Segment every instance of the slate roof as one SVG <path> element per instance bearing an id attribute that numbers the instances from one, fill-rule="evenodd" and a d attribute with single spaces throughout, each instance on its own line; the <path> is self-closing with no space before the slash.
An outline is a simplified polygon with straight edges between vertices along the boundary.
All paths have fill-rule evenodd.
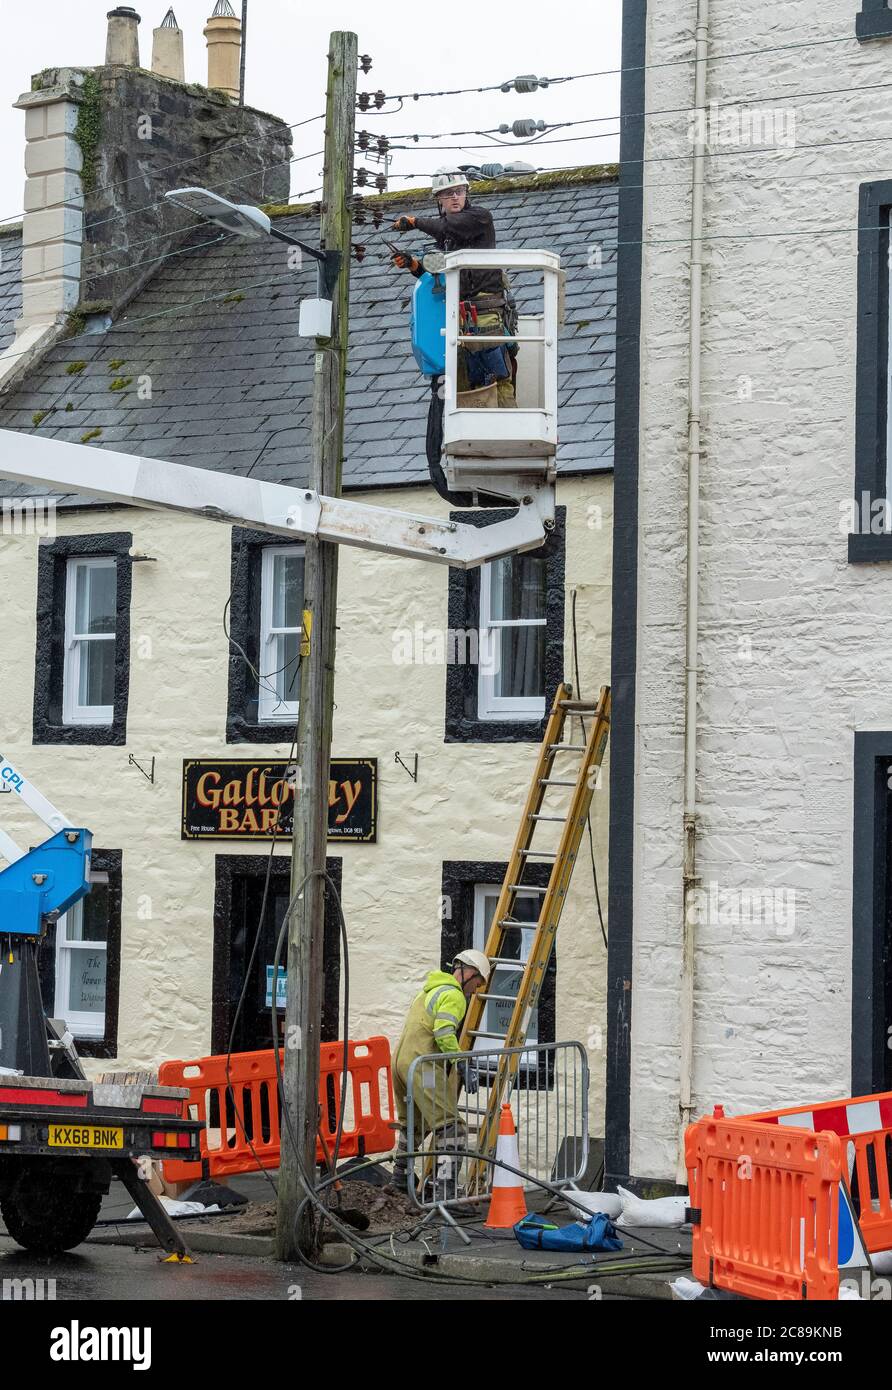
<path id="1" fill-rule="evenodd" d="M 14 322 L 21 312 L 22 295 L 21 276 L 22 250 L 22 239 L 21 232 L 17 230 L 0 236 L 0 352 L 4 351 L 14 339 L 15 333 Z"/>
<path id="2" fill-rule="evenodd" d="M 274 240 L 247 241 L 223 236 L 225 240 L 171 256 L 108 331 L 69 338 L 52 349 L 18 386 L 0 398 L 0 428 L 33 432 L 35 411 L 48 411 L 38 426 L 41 433 L 77 443 L 91 430 L 102 430 L 90 444 L 299 486 L 307 480 L 313 345 L 297 336 L 299 299 L 314 293 L 315 269 L 308 257 L 299 271 L 287 268 L 288 247 Z M 616 290 L 615 265 L 617 185 L 609 170 L 573 170 L 545 185 L 532 178 L 496 191 L 476 185 L 472 196 L 493 211 L 500 245 L 558 250 L 567 273 L 566 317 L 560 349 L 558 469 L 564 474 L 612 467 Z M 369 223 L 354 228 L 354 238 L 368 247 L 365 261 L 351 265 L 350 355 L 345 428 L 344 490 L 428 482 L 424 442 L 429 389 L 412 357 L 407 331 L 411 277 L 392 268 L 383 242 L 395 211 L 430 205 L 419 193 L 384 199 L 385 220 L 379 232 Z M 274 225 L 314 244 L 319 220 L 308 213 L 277 217 Z M 5 311 L 13 290 L 0 282 L 0 306 Z M 589 248 L 606 243 L 600 266 Z M 524 281 L 512 281 L 523 311 Z M 151 397 L 141 400 L 138 388 L 151 382 Z M 128 384 L 112 392 L 111 383 L 123 379 Z M 7 495 L 18 490 L 14 484 L 1 485 Z M 84 368 L 69 374 L 68 366 L 83 362 Z"/>

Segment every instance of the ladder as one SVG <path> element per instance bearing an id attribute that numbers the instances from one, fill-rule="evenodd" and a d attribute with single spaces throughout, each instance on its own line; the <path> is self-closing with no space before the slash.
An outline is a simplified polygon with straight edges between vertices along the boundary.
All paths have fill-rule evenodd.
<path id="1" fill-rule="evenodd" d="M 556 692 L 518 830 L 484 950 L 493 966 L 519 967 L 519 959 L 505 953 L 513 932 L 534 930 L 534 937 L 516 998 L 483 990 L 472 996 L 458 1043 L 463 1051 L 471 1051 L 477 1038 L 491 1038 L 507 1049 L 523 1046 L 532 1014 L 537 1005 L 605 753 L 610 724 L 611 688 L 602 686 L 597 704 L 572 699 L 572 686 L 562 683 Z M 477 1148 L 485 1154 L 494 1153 L 501 1103 L 509 1097 L 522 1055 L 515 1051 L 498 1070 L 498 1080 L 490 1089 L 486 1116 L 477 1135 Z M 506 1034 L 487 1032 L 480 1026 L 487 1000 L 514 1004 Z M 542 900 L 536 922 L 521 921 L 514 915 L 518 892 L 536 895 Z M 582 742 L 563 741 L 567 720 L 577 716 L 593 718 L 588 734 Z M 534 886 L 523 882 L 527 865 L 538 861 L 552 864 L 547 887 Z M 549 825 L 561 825 L 559 840 L 554 850 L 535 847 Z M 560 805 L 554 792 L 570 788 L 569 804 Z M 480 1159 L 475 1166 L 478 1182 L 483 1165 Z"/>

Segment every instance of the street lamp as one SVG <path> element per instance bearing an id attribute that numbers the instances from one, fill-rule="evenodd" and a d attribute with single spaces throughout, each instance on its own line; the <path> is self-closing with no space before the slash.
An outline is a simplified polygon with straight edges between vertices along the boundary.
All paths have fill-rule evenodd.
<path id="1" fill-rule="evenodd" d="M 298 248 L 318 263 L 318 299 L 302 302 L 299 331 L 302 336 L 329 337 L 331 329 L 331 301 L 339 275 L 341 260 L 341 251 L 316 248 L 280 230 L 260 208 L 234 203 L 209 190 L 197 186 L 167 191 L 165 199 L 235 234 L 253 239 L 269 236 Z"/>

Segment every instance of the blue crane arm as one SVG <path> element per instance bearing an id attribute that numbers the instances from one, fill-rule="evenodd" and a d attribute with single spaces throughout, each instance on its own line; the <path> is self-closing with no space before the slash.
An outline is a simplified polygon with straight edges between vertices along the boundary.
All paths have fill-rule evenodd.
<path id="1" fill-rule="evenodd" d="M 34 937 L 41 936 L 46 917 L 51 914 L 58 916 L 70 909 L 90 891 L 89 873 L 92 842 L 91 832 L 85 829 L 67 828 L 58 832 L 0 872 L 0 935 L 9 934 Z"/>

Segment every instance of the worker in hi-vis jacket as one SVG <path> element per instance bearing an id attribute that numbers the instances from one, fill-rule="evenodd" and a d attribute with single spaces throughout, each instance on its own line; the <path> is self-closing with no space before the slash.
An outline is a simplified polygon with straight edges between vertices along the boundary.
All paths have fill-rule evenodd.
<path id="1" fill-rule="evenodd" d="M 417 1151 L 427 1137 L 438 1154 L 435 1170 L 439 1197 L 457 1194 L 447 1189 L 450 1182 L 454 1183 L 461 1161 L 461 1153 L 450 1157 L 448 1150 L 464 1149 L 465 1128 L 458 1113 L 458 1079 L 470 1094 L 477 1090 L 476 1071 L 463 1059 L 455 1067 L 443 1062 L 421 1063 L 415 1070 L 412 1090 L 415 1121 L 409 1133 L 407 1087 L 410 1064 L 417 1058 L 439 1052 L 447 1055 L 460 1053 L 458 1035 L 470 998 L 489 981 L 491 966 L 486 954 L 469 948 L 458 953 L 452 963 L 452 972 L 437 970 L 430 972 L 411 1006 L 393 1058 L 393 1079 L 399 1129 L 393 1173 L 394 1186 L 406 1186 L 408 1168 L 407 1151 Z"/>

